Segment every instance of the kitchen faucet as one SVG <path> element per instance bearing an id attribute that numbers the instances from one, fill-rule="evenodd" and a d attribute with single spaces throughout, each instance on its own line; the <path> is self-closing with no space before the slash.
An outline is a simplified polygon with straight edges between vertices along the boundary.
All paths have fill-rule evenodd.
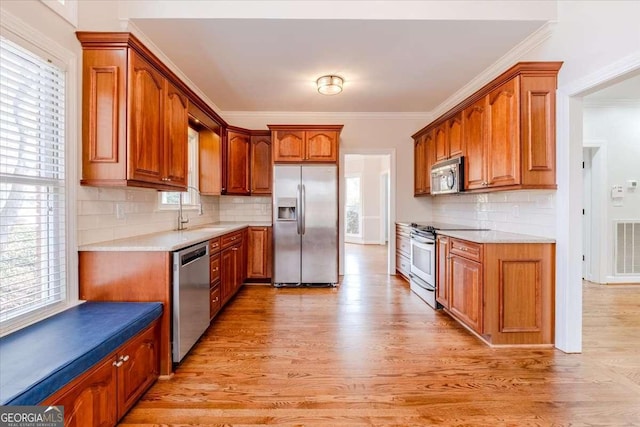
<path id="1" fill-rule="evenodd" d="M 184 192 L 180 192 L 179 198 L 178 221 L 178 225 L 177 230 L 183 230 L 187 227 L 183 226 L 189 222 L 189 218 L 185 218 L 183 215 L 183 196 Z M 203 208 L 202 204 L 201 195 L 198 188 L 187 184 L 187 189 L 191 188 L 191 189 L 195 190 L 198 195 L 199 204 L 198 202 L 199 209 L 198 214 L 199 216 L 203 215 Z"/>

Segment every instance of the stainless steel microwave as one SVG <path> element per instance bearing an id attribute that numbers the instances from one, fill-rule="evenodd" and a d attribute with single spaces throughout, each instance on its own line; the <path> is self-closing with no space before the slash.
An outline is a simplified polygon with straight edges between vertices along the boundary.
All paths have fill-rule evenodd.
<path id="1" fill-rule="evenodd" d="M 440 162 L 433 165 L 431 171 L 431 195 L 458 193 L 464 191 L 464 180 L 463 176 L 464 170 L 464 161 L 462 157 L 455 158 Z"/>

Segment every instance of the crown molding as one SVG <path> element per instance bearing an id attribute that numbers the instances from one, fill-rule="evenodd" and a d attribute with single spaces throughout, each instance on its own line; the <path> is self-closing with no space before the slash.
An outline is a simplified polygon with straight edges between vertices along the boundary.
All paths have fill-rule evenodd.
<path id="1" fill-rule="evenodd" d="M 338 112 L 278 111 L 223 111 L 222 114 L 226 120 L 233 118 L 277 118 L 288 117 L 293 119 L 298 118 L 304 119 L 313 118 L 339 118 L 362 119 L 400 120 L 432 120 L 432 114 L 428 112 Z"/>
<path id="2" fill-rule="evenodd" d="M 221 109 L 195 84 L 170 58 L 132 21 L 125 19 L 120 22 L 123 30 L 131 33 L 151 51 L 158 57 L 158 59 L 178 77 L 198 96 L 212 109 L 217 112 L 221 112 Z"/>
<path id="3" fill-rule="evenodd" d="M 599 86 L 614 79 L 622 77 L 629 73 L 640 70 L 640 51 L 635 52 L 626 56 L 600 69 L 595 72 L 581 78 L 573 81 L 569 84 L 559 87 L 557 90 L 569 96 L 587 95 L 598 90 Z"/>
<path id="4" fill-rule="evenodd" d="M 549 38 L 552 34 L 557 22 L 548 22 L 524 40 L 518 44 L 508 52 L 448 98 L 430 113 L 435 118 L 441 116 L 483 87 L 518 61 Z"/>

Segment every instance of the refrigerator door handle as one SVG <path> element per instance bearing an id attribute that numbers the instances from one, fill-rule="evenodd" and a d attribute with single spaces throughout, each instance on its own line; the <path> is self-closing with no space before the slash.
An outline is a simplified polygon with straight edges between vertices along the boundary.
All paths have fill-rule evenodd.
<path id="1" fill-rule="evenodd" d="M 304 235 L 306 230 L 306 211 L 305 213 L 306 207 L 306 197 L 305 190 L 306 192 L 305 186 L 306 185 L 302 184 L 301 203 L 301 234 Z"/>
<path id="2" fill-rule="evenodd" d="M 296 222 L 297 230 L 297 234 L 300 235 L 302 234 L 301 230 L 302 218 L 302 208 L 301 189 L 301 185 L 297 186 L 296 208 L 297 215 Z"/>

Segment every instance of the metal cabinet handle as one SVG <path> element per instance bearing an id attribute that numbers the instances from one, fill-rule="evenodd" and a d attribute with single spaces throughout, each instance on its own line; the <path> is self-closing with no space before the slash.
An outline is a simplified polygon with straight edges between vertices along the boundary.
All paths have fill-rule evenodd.
<path id="1" fill-rule="evenodd" d="M 216 272 L 220 269 L 217 267 L 216 268 L 212 270 L 212 272 Z"/>
<path id="2" fill-rule="evenodd" d="M 211 301 L 214 303 L 215 303 L 219 301 L 219 297 L 217 297 L 213 300 Z"/>
<path id="3" fill-rule="evenodd" d="M 111 364 L 114 366 L 118 368 L 122 366 L 124 362 L 122 361 L 115 361 Z"/>
<path id="4" fill-rule="evenodd" d="M 124 362 L 127 362 L 130 358 L 130 356 L 128 355 L 124 355 L 126 356 L 121 356 L 121 360 Z"/>

